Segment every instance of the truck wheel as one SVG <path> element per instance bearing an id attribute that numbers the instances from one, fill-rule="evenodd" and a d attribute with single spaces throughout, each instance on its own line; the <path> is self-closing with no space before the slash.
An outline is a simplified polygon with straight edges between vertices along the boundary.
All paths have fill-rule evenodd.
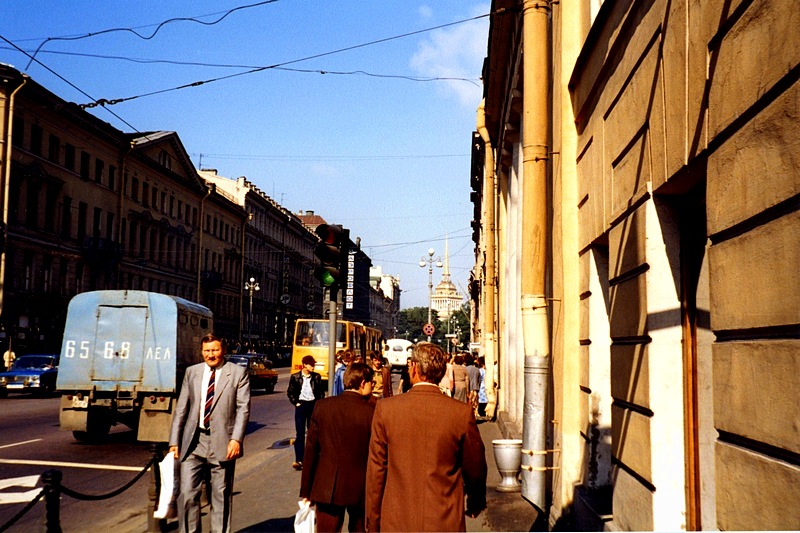
<path id="1" fill-rule="evenodd" d="M 265 390 L 266 394 L 272 394 L 274 391 L 275 387 L 275 383 L 270 383 L 272 382 L 265 384 Z"/>
<path id="2" fill-rule="evenodd" d="M 111 425 L 111 421 L 108 415 L 100 414 L 93 414 L 90 410 L 86 431 L 73 431 L 73 435 L 75 439 L 81 442 L 99 442 L 109 433 Z"/>

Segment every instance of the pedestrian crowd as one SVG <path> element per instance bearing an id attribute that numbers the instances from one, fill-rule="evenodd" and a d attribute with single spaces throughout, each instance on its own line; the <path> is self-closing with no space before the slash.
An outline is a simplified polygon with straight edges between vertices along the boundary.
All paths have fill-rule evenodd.
<path id="1" fill-rule="evenodd" d="M 350 350 L 339 351 L 333 375 L 333 395 L 328 398 L 313 355 L 302 358 L 302 369 L 290 376 L 287 394 L 295 409 L 294 469 L 301 472 L 299 495 L 304 506 L 313 505 L 317 531 L 341 531 L 347 516 L 349 531 L 466 531 L 465 517 L 476 517 L 486 508 L 486 454 L 476 421 L 486 404 L 481 358 L 475 361 L 470 354 L 449 357 L 437 344 L 421 342 L 413 346 L 395 390 L 391 370 L 379 352 L 368 353 L 369 365 L 361 356 Z M 250 411 L 250 385 L 246 369 L 225 361 L 226 340 L 209 334 L 200 341 L 204 362 L 187 368 L 173 419 L 169 451 L 179 463 L 180 478 L 176 513 L 180 532 L 200 532 L 200 501 L 203 485 L 209 483 L 210 520 L 212 532 L 230 532 L 235 461 L 243 455 L 243 441 Z"/>

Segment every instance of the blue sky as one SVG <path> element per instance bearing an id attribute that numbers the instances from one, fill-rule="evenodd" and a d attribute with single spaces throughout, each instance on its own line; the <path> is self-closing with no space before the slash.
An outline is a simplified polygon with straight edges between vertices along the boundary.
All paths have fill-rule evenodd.
<path id="1" fill-rule="evenodd" d="M 427 306 L 427 270 L 417 264 L 430 246 L 442 255 L 448 234 L 452 279 L 463 293 L 474 261 L 471 231 L 472 206 L 469 200 L 470 141 L 481 96 L 480 75 L 487 39 L 489 3 L 464 0 L 383 0 L 178 1 L 5 0 L 0 35 L 31 54 L 41 45 L 34 62 L 0 38 L 0 61 L 14 66 L 67 101 L 82 102 L 132 98 L 92 113 L 123 131 L 176 130 L 196 167 L 213 168 L 226 177 L 244 176 L 291 211 L 313 210 L 331 223 L 343 224 L 383 272 L 401 277 L 402 307 Z M 221 77 L 230 77 L 179 90 L 169 89 Z M 283 66 L 247 73 L 256 67 Z M 441 270 L 434 271 L 434 284 L 440 280 Z"/>

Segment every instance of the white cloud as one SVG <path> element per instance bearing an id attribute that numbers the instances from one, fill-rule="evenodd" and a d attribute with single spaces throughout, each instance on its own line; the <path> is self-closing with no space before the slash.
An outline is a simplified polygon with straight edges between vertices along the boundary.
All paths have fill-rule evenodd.
<path id="1" fill-rule="evenodd" d="M 418 10 L 419 14 L 422 19 L 428 20 L 432 18 L 433 16 L 433 10 L 430 6 L 426 5 L 421 5 Z"/>
<path id="2" fill-rule="evenodd" d="M 487 47 L 489 16 L 438 30 L 427 35 L 418 45 L 416 53 L 410 58 L 410 66 L 420 76 L 430 77 L 479 79 Z M 452 80 L 440 83 L 440 89 L 456 96 L 462 105 L 472 108 L 476 107 L 481 98 L 482 88 L 465 81 Z M 471 17 L 489 13 L 490 7 L 487 3 L 474 8 Z M 424 6 L 419 9 L 421 13 L 428 8 Z"/>

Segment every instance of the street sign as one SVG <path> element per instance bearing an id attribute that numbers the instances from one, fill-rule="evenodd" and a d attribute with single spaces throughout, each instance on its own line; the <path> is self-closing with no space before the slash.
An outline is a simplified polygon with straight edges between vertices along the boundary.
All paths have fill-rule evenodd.
<path id="1" fill-rule="evenodd" d="M 281 294 L 280 300 L 281 304 L 286 305 L 288 305 L 290 301 L 290 295 L 288 294 L 283 294 L 282 296 Z"/>
<path id="2" fill-rule="evenodd" d="M 428 336 L 432 336 L 434 334 L 435 330 L 435 329 L 433 325 L 434 324 L 428 323 L 424 325 L 423 329 L 423 333 Z"/>

